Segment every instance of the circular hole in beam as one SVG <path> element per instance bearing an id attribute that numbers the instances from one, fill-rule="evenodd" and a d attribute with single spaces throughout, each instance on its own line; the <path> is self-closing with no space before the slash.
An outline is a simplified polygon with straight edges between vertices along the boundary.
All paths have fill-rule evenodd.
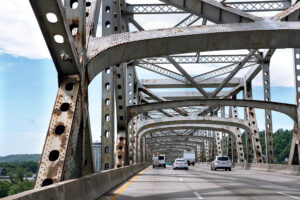
<path id="1" fill-rule="evenodd" d="M 73 9 L 77 9 L 79 4 L 78 5 L 78 0 L 71 0 L 70 3 L 70 7 Z"/>
<path id="2" fill-rule="evenodd" d="M 42 187 L 47 186 L 53 184 L 53 180 L 49 178 L 45 179 L 42 183 Z"/>
<path id="3" fill-rule="evenodd" d="M 61 111 L 65 112 L 69 110 L 70 106 L 70 104 L 68 103 L 63 103 L 60 108 Z"/>
<path id="4" fill-rule="evenodd" d="M 59 155 L 59 151 L 55 150 L 51 151 L 49 155 L 49 159 L 50 161 L 54 161 L 58 159 Z"/>
<path id="5" fill-rule="evenodd" d="M 55 134 L 59 135 L 63 134 L 65 130 L 65 126 L 61 125 L 58 125 L 55 129 Z"/>
<path id="6" fill-rule="evenodd" d="M 46 16 L 47 20 L 51 23 L 57 23 L 58 20 L 56 15 L 53 13 L 47 13 Z"/>
<path id="7" fill-rule="evenodd" d="M 53 36 L 55 37 L 54 38 L 55 42 L 60 44 L 64 43 L 64 39 L 62 35 L 57 34 Z"/>
<path id="8" fill-rule="evenodd" d="M 68 92 L 69 91 L 73 90 L 74 86 L 74 83 L 70 82 L 66 84 L 65 88 Z"/>

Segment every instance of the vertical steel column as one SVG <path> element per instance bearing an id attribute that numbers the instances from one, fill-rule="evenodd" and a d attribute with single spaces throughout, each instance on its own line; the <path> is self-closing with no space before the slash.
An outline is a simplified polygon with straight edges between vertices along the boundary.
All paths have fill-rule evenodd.
<path id="1" fill-rule="evenodd" d="M 222 155 L 227 155 L 228 154 L 227 151 L 227 145 L 226 134 L 224 133 L 222 133 L 222 142 L 221 140 L 222 148 Z"/>
<path id="2" fill-rule="evenodd" d="M 227 152 L 228 150 L 228 155 L 231 160 L 233 160 L 233 151 L 232 153 L 233 148 L 231 147 L 233 147 L 232 142 L 232 135 L 228 134 L 227 145 L 228 149 Z"/>
<path id="3" fill-rule="evenodd" d="M 232 142 L 233 136 L 230 134 L 228 134 L 227 141 L 227 154 L 232 161 L 233 161 L 233 147 L 232 143 L 234 142 Z M 229 111 L 229 118 L 232 118 L 232 110 L 230 106 Z"/>
<path id="4" fill-rule="evenodd" d="M 216 146 L 215 151 L 215 155 L 221 156 L 222 154 L 221 143 L 221 139 L 220 135 L 221 137 L 221 132 L 215 132 L 215 142 Z"/>
<path id="5" fill-rule="evenodd" d="M 226 155 L 228 154 L 227 149 L 226 137 L 225 139 L 226 136 L 225 133 L 222 133 L 222 138 L 221 145 L 222 151 L 222 155 Z M 221 107 L 221 118 L 225 118 L 225 107 Z"/>
<path id="6" fill-rule="evenodd" d="M 269 110 L 265 110 L 265 137 L 266 157 L 266 162 L 269 163 L 274 163 L 274 158 L 273 139 L 272 120 L 272 112 Z M 271 97 L 270 78 L 270 74 L 269 67 L 270 63 L 268 62 L 262 64 L 263 87 L 264 95 L 264 100 L 267 101 L 271 101 Z"/>
<path id="7" fill-rule="evenodd" d="M 299 136 L 300 116 L 300 49 L 294 49 L 294 68 L 295 86 L 296 94 L 297 114 L 297 120 L 294 124 L 293 137 L 290 152 L 288 165 L 299 165 L 300 163 L 300 155 L 299 140 Z"/>
<path id="8" fill-rule="evenodd" d="M 112 66 L 106 68 L 102 73 L 102 103 L 101 138 L 102 145 L 101 154 L 101 169 L 106 170 L 114 168 L 114 138 L 115 130 L 114 126 L 115 120 L 115 95 L 114 97 L 115 84 L 114 67 Z M 105 36 L 117 33 L 115 29 L 117 25 L 117 18 L 115 18 L 116 12 L 116 6 L 113 0 L 107 0 L 103 1 L 102 8 L 102 35 Z"/>
<path id="9" fill-rule="evenodd" d="M 237 157 L 237 161 L 238 163 L 242 163 L 245 162 L 244 153 L 243 145 L 242 141 L 241 132 L 239 128 L 237 126 L 236 128 L 232 128 L 232 130 L 235 134 L 236 138 L 236 147 Z M 238 111 L 236 107 L 230 107 L 230 111 L 228 112 L 231 112 L 234 119 L 238 119 Z M 245 133 L 246 135 L 248 134 L 246 133 Z"/>
<path id="10" fill-rule="evenodd" d="M 207 140 L 205 140 L 205 151 L 206 157 L 205 155 L 206 161 L 207 162 L 211 161 L 210 160 L 210 148 L 209 141 Z M 208 136 L 208 135 L 207 131 L 204 131 L 204 136 Z"/>
<path id="11" fill-rule="evenodd" d="M 253 130 L 252 137 L 251 136 L 247 134 L 248 135 L 247 140 L 248 148 L 248 152 L 251 152 L 251 153 L 248 157 L 248 162 L 251 161 L 250 157 L 252 153 L 252 149 L 253 147 L 254 152 L 254 156 L 256 163 L 263 163 L 262 152 L 260 141 L 258 128 L 256 120 L 255 112 L 254 108 L 250 107 L 247 110 L 247 112 L 248 120 L 251 121 L 251 125 L 250 123 L 249 126 Z M 250 81 L 250 83 L 244 85 L 245 94 L 244 99 L 248 100 L 252 100 L 253 99 L 252 94 L 252 86 Z M 252 138 L 252 141 L 251 140 L 249 141 L 250 138 Z M 251 145 L 251 149 L 250 147 Z"/>
<path id="12" fill-rule="evenodd" d="M 35 188 L 38 188 L 60 182 L 61 181 L 66 180 L 72 177 L 72 167 L 74 163 L 77 177 L 82 176 L 81 159 L 82 152 L 80 152 L 78 162 L 74 161 L 76 149 L 79 149 L 77 145 L 81 145 L 83 144 L 77 141 L 83 141 L 78 138 L 82 123 L 81 95 L 80 90 L 79 76 L 70 76 L 65 78 L 59 87 L 50 123 L 42 154 L 36 179 Z"/>
<path id="13" fill-rule="evenodd" d="M 128 79 L 132 79 L 128 76 L 132 76 L 132 66 L 128 67 L 126 63 L 122 63 L 115 68 L 115 79 L 116 83 L 115 87 L 116 99 L 117 123 L 117 134 L 116 157 L 116 167 L 118 168 L 128 164 L 128 146 L 127 123 L 127 112 L 126 108 L 128 105 L 132 105 L 129 98 L 130 94 L 128 94 L 128 88 L 131 88 L 128 85 Z M 128 32 L 129 28 L 128 27 L 128 21 L 125 15 L 126 5 L 124 0 L 115 0 L 116 8 L 115 18 L 117 19 L 117 26 L 115 26 L 115 31 L 119 33 L 124 32 Z"/>

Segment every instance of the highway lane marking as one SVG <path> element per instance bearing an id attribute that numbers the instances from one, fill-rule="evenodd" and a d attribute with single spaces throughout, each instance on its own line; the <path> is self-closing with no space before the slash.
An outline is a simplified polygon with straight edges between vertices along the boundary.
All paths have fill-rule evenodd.
<path id="1" fill-rule="evenodd" d="M 300 200 L 300 198 L 298 197 L 293 196 L 286 194 L 282 192 L 276 192 L 279 194 L 290 197 L 290 198 L 299 199 Z"/>
<path id="2" fill-rule="evenodd" d="M 179 178 L 179 181 L 183 181 L 183 179 L 181 178 Z"/>
<path id="3" fill-rule="evenodd" d="M 118 191 L 115 195 L 116 196 L 111 197 L 110 200 L 115 200 L 121 193 L 123 191 L 134 181 L 147 169 L 150 167 L 150 166 L 146 168 L 140 172 L 127 183 L 119 190 Z"/>
<path id="4" fill-rule="evenodd" d="M 199 193 L 195 192 L 193 192 L 194 194 L 197 198 L 198 199 L 203 199 L 201 195 Z"/>

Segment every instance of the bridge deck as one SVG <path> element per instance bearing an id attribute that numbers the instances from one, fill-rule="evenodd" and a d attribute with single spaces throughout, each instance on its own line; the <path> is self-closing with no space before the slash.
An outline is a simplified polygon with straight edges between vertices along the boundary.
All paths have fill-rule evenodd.
<path id="1" fill-rule="evenodd" d="M 213 199 L 232 200 L 237 199 L 241 200 L 250 199 L 262 200 L 271 199 L 289 200 L 296 199 L 300 199 L 300 177 L 296 176 L 269 172 L 264 172 L 249 170 L 234 169 L 230 172 L 226 171 L 212 171 L 206 166 L 200 166 L 190 167 L 189 171 L 183 170 L 173 170 L 169 165 L 166 169 L 149 167 L 137 177 L 135 177 L 109 193 L 99 200 L 118 199 L 126 200 L 129 199 L 141 199 L 143 200 L 154 199 Z"/>

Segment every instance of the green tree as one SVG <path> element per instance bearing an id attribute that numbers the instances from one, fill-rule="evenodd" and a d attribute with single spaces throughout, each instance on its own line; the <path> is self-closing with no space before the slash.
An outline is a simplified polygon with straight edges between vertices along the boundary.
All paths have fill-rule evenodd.
<path id="1" fill-rule="evenodd" d="M 5 197 L 9 194 L 8 193 L 9 190 L 12 185 L 13 184 L 7 181 L 0 181 L 0 198 Z"/>
<path id="2" fill-rule="evenodd" d="M 19 193 L 25 191 L 33 189 L 34 183 L 30 181 L 26 180 L 25 180 L 21 182 L 19 182 L 16 184 L 11 186 L 8 192 L 8 195 L 11 195 Z"/>

